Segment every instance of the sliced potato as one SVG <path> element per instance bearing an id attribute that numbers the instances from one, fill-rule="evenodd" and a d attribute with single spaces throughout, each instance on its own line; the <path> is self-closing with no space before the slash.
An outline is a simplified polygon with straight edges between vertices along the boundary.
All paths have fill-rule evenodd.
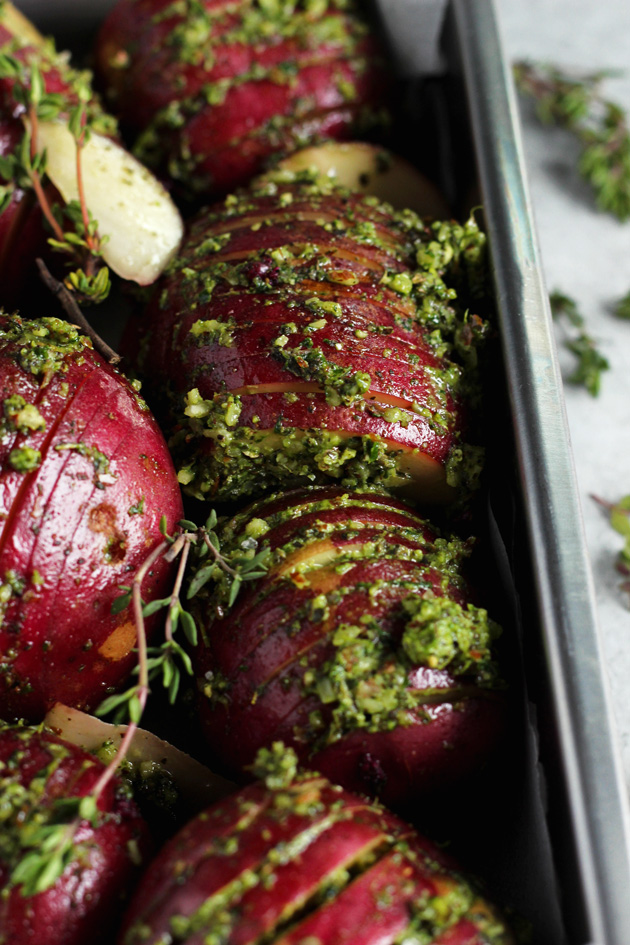
<path id="1" fill-rule="evenodd" d="M 150 284 L 158 277 L 177 250 L 183 233 L 183 225 L 178 211 L 167 192 L 155 177 L 122 146 L 102 135 L 93 132 L 82 150 L 80 163 L 86 203 L 98 226 L 99 235 L 107 238 L 102 251 L 106 263 L 119 276 L 142 285 Z M 38 151 L 46 151 L 46 165 L 48 175 L 67 203 L 79 197 L 75 140 L 64 120 L 41 122 L 37 127 L 36 146 Z"/>
<path id="2" fill-rule="evenodd" d="M 0 23 L 15 37 L 24 45 L 40 46 L 45 42 L 45 38 L 36 28 L 9 0 L 0 5 Z"/>
<path id="3" fill-rule="evenodd" d="M 131 742 L 126 758 L 132 765 L 150 762 L 162 766 L 173 778 L 191 810 L 197 811 L 231 793 L 234 789 L 233 783 L 217 775 L 187 754 L 150 732 L 138 728 Z M 116 750 L 128 726 L 108 724 L 93 716 L 57 702 L 43 720 L 45 725 L 63 739 L 90 752 L 97 752 L 105 742 L 111 741 Z"/>
<path id="4" fill-rule="evenodd" d="M 447 219 L 450 215 L 447 203 L 434 183 L 406 160 L 380 147 L 364 142 L 349 142 L 343 143 L 331 141 L 297 151 L 280 162 L 278 166 L 282 169 L 294 172 L 313 168 L 324 176 L 336 178 L 343 186 L 373 195 L 391 204 L 397 209 L 413 209 L 420 215 Z"/>

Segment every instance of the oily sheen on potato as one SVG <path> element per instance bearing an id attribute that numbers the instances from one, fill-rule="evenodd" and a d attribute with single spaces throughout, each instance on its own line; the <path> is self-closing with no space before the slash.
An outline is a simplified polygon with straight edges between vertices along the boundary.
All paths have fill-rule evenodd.
<path id="1" fill-rule="evenodd" d="M 468 261 L 483 258 L 483 237 L 474 224 L 426 224 L 415 215 L 307 175 L 306 180 L 263 184 L 202 212 L 192 225 L 180 253 L 158 285 L 138 330 L 139 365 L 162 407 L 181 482 L 188 493 L 205 500 L 236 500 L 277 487 L 338 481 L 345 485 L 373 483 L 428 501 L 452 500 L 460 486 L 471 487 L 479 468 L 479 451 L 466 440 L 467 391 L 474 374 L 474 348 L 483 331 L 482 321 L 469 311 L 466 294 L 456 289 Z"/>
<path id="2" fill-rule="evenodd" d="M 222 194 L 250 180 L 274 153 L 291 151 L 319 138 L 346 138 L 382 123 L 381 107 L 390 81 L 362 4 L 351 0 L 283 0 L 279 2 L 264 0 L 180 0 L 118 0 L 101 27 L 95 50 L 96 67 L 109 105 L 135 140 L 135 154 L 170 177 L 188 194 Z"/>
<path id="3" fill-rule="evenodd" d="M 514 940 L 498 912 L 480 896 L 441 851 L 379 805 L 349 793 L 314 774 L 295 772 L 295 757 L 278 742 L 268 753 L 277 768 L 267 764 L 266 778 L 205 811 L 180 831 L 161 851 L 130 904 L 118 945 L 162 945 L 165 941 L 191 945 L 213 942 L 237 945 L 266 941 L 270 945 L 387 945 L 410 941 L 439 945 L 513 945 Z"/>
<path id="4" fill-rule="evenodd" d="M 245 584 L 232 608 L 223 585 L 210 584 L 194 601 L 203 635 L 195 656 L 200 718 L 213 758 L 238 778 L 254 760 L 257 751 L 277 739 L 292 747 L 303 762 L 351 790 L 380 796 L 389 806 L 401 807 L 462 780 L 485 761 L 504 729 L 506 707 L 494 651 L 499 629 L 472 600 L 464 575 L 467 543 L 442 535 L 404 504 L 377 492 L 355 493 L 331 487 L 287 493 L 259 502 L 230 521 L 220 535 L 223 554 L 255 555 L 266 549 L 266 574 Z"/>
<path id="5" fill-rule="evenodd" d="M 34 941 L 53 945 L 82 945 L 109 941 L 122 905 L 138 877 L 140 863 L 147 858 L 150 844 L 147 828 L 135 804 L 116 777 L 99 796 L 95 819 L 81 819 L 69 850 L 65 867 L 53 884 L 31 895 L 25 895 L 24 884 L 19 878 L 28 858 L 41 853 L 47 830 L 64 821 L 63 804 L 70 798 L 83 798 L 91 793 L 105 766 L 92 755 L 41 729 L 0 724 L 0 805 L 2 828 L 0 848 L 0 936 L 7 945 L 31 945 Z"/>
<path id="6" fill-rule="evenodd" d="M 161 541 L 160 520 L 164 514 L 171 530 L 182 515 L 180 492 L 163 435 L 134 387 L 98 355 L 76 328 L 53 317 L 23 322 L 18 316 L 1 315 L 0 320 L 0 383 L 2 391 L 0 466 L 0 718 L 23 717 L 38 721 L 57 700 L 79 708 L 96 707 L 110 690 L 123 682 L 135 665 L 136 627 L 128 610 L 112 614 L 112 605 L 151 551 Z M 162 561 L 157 562 L 142 588 L 146 599 L 166 594 L 169 586 L 171 567 Z M 154 617 L 147 630 L 156 626 Z"/>

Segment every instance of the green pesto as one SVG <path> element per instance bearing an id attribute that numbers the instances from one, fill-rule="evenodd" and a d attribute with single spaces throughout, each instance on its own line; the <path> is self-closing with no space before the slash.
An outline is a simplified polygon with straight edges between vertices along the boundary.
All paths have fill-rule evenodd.
<path id="1" fill-rule="evenodd" d="M 15 394 L 3 400 L 2 409 L 2 415 L 0 419 L 0 437 L 9 433 L 16 432 L 28 435 L 40 430 L 45 430 L 46 423 L 37 406 L 28 402 L 21 395 Z"/>
<path id="2" fill-rule="evenodd" d="M 77 816 L 91 821 L 93 826 L 101 825 L 107 815 L 98 812 L 91 796 L 81 797 L 62 797 L 44 802 L 47 784 L 70 753 L 68 746 L 53 741 L 44 743 L 48 760 L 40 770 L 34 773 L 27 787 L 21 783 L 21 765 L 29 756 L 28 741 L 37 735 L 38 729 L 25 727 L 15 733 L 24 746 L 17 749 L 0 771 L 0 859 L 10 872 L 9 885 L 21 885 L 23 894 L 30 895 L 47 888 L 45 846 L 55 835 L 63 836 L 63 826 L 72 822 Z M 67 838 L 58 848 L 59 863 L 53 864 L 59 876 L 63 868 L 87 849 L 90 841 L 78 844 L 69 833 Z M 0 728 L 15 728 L 0 721 Z"/>
<path id="3" fill-rule="evenodd" d="M 129 796 L 134 798 L 142 810 L 150 810 L 154 816 L 158 812 L 160 817 L 173 821 L 176 816 L 182 801 L 181 793 L 175 779 L 168 769 L 158 762 L 146 760 L 131 761 L 125 758 L 118 768 L 118 774 L 123 786 L 127 787 Z M 97 755 L 105 764 L 109 763 L 115 752 L 114 746 L 106 742 Z"/>
<path id="4" fill-rule="evenodd" d="M 185 428 L 171 439 L 170 444 L 179 468 L 177 477 L 187 493 L 200 499 L 237 499 L 280 486 L 319 484 L 335 481 L 346 487 L 362 488 L 369 484 L 394 489 L 410 478 L 399 469 L 400 451 L 389 449 L 384 442 L 369 436 L 346 437 L 324 430 L 300 430 L 284 426 L 279 419 L 273 431 L 261 431 L 237 424 L 243 404 L 237 395 L 215 395 L 214 401 L 205 401 L 194 391 L 189 394 L 184 420 Z M 212 440 L 212 449 L 202 452 L 197 445 L 205 439 Z"/>
<path id="5" fill-rule="evenodd" d="M 136 141 L 133 152 L 145 163 L 154 166 L 168 158 L 169 174 L 195 192 L 206 190 L 212 182 L 200 169 L 201 157 L 192 153 L 183 128 L 203 108 L 221 105 L 231 90 L 248 83 L 265 81 L 280 85 L 294 85 L 299 67 L 289 46 L 288 59 L 263 67 L 254 57 L 250 65 L 233 77 L 214 79 L 212 73 L 218 51 L 234 44 L 258 48 L 262 44 L 288 41 L 304 51 L 318 49 L 321 45 L 332 46 L 358 78 L 367 65 L 358 50 L 368 31 L 360 5 L 339 0 L 303 0 L 284 2 L 277 0 L 259 0 L 227 11 L 237 20 L 226 29 L 224 10 L 210 11 L 198 0 L 177 0 L 152 17 L 155 23 L 176 17 L 165 38 L 166 45 L 172 47 L 174 61 L 204 69 L 209 78 L 200 91 L 192 95 L 185 95 L 174 88 L 172 101 L 155 115 Z M 317 107 L 315 101 L 298 99 L 290 104 L 289 114 L 276 116 L 262 127 L 254 129 L 253 134 L 268 142 L 271 147 L 289 146 L 293 150 L 310 140 L 292 126 Z M 338 82 L 340 92 L 349 104 L 357 102 L 358 90 L 353 81 L 341 77 Z M 382 117 L 362 109 L 356 126 L 382 121 Z M 178 149 L 176 154 L 169 142 L 169 132 L 179 134 Z"/>
<path id="6" fill-rule="evenodd" d="M 263 748 L 258 751 L 255 761 L 251 768 L 252 774 L 258 779 L 264 780 L 266 787 L 271 790 L 279 790 L 288 788 L 295 781 L 298 765 L 297 754 L 291 749 L 287 749 L 282 742 L 274 742 L 270 748 Z"/>
<path id="7" fill-rule="evenodd" d="M 16 598 L 22 597 L 27 589 L 27 582 L 25 578 L 21 576 L 13 569 L 10 569 L 5 572 L 3 581 L 0 584 L 0 627 L 2 627 L 7 609 L 11 601 Z M 10 664 L 11 656 L 14 651 L 7 650 L 3 655 Z M 35 578 L 35 571 L 31 582 L 36 585 L 38 582 Z M 12 671 L 10 666 L 6 665 L 5 672 L 9 673 Z"/>
<path id="8" fill-rule="evenodd" d="M 427 541 L 418 529 L 386 523 L 349 523 L 341 521 L 330 523 L 316 523 L 300 529 L 284 544 L 270 552 L 267 562 L 269 571 L 296 552 L 312 543 L 328 539 L 336 543 L 349 542 L 348 547 L 336 548 L 334 564 L 339 573 L 343 573 L 353 564 L 367 558 L 378 558 L 382 560 L 417 561 L 440 572 L 442 586 L 444 590 L 452 583 L 461 584 L 460 571 L 462 562 L 469 553 L 469 544 L 457 539 L 436 538 L 433 542 Z M 312 566 L 307 562 L 292 570 L 292 574 L 307 573 Z M 250 543 L 248 553 L 253 556 L 258 550 L 258 544 Z M 364 530 L 369 531 L 371 535 L 369 542 L 361 535 Z M 244 550 L 245 541 L 234 544 Z M 230 545 L 227 541 L 225 546 L 229 554 Z M 263 538 L 262 547 L 267 547 Z"/>
<path id="9" fill-rule="evenodd" d="M 387 498 L 386 494 L 376 488 L 366 487 L 359 496 L 348 490 L 332 497 L 318 498 L 318 490 L 313 490 L 306 500 L 295 504 L 290 504 L 271 514 L 267 513 L 268 504 L 282 498 L 284 493 L 277 493 L 267 496 L 245 510 L 238 513 L 226 523 L 222 531 L 222 542 L 227 544 L 239 543 L 242 530 L 248 530 L 252 515 L 256 515 L 255 521 L 265 521 L 265 533 L 276 526 L 297 518 L 300 519 L 305 515 L 338 508 L 356 508 L 361 510 L 384 509 L 390 508 L 396 512 L 400 511 L 395 502 L 370 501 L 370 495 Z M 417 520 L 419 528 L 428 525 L 411 508 L 405 510 L 405 514 Z"/>
<path id="10" fill-rule="evenodd" d="M 234 347 L 234 330 L 237 324 L 233 318 L 229 318 L 226 322 L 214 319 L 198 320 L 191 326 L 190 331 L 191 335 L 196 339 L 200 345 L 217 344 L 226 347 Z"/>
<path id="11" fill-rule="evenodd" d="M 31 447 L 25 446 L 12 449 L 9 454 L 8 461 L 11 467 L 16 471 L 22 473 L 30 472 L 38 468 L 41 464 L 41 455 L 40 451 Z"/>
<path id="12" fill-rule="evenodd" d="M 410 658 L 408 651 L 414 642 L 415 629 L 408 624 L 401 644 L 396 644 L 376 619 L 366 614 L 358 625 L 340 624 L 330 638 L 335 648 L 334 655 L 316 669 L 306 669 L 302 682 L 305 693 L 317 696 L 322 703 L 331 709 L 330 718 L 323 729 L 316 733 L 315 748 L 321 748 L 358 729 L 373 733 L 387 731 L 416 723 L 424 705 L 445 700 L 456 701 L 463 696 L 465 685 L 462 678 L 449 690 L 415 689 L 408 686 L 408 673 L 419 665 L 428 665 Z M 497 684 L 496 673 L 481 677 L 471 673 L 467 682 L 481 686 L 490 687 Z"/>
<path id="13" fill-rule="evenodd" d="M 479 448 L 458 442 L 457 427 L 458 406 L 463 399 L 473 403 L 478 389 L 477 348 L 485 331 L 482 320 L 464 309 L 456 285 L 473 266 L 485 279 L 485 239 L 472 219 L 465 224 L 426 224 L 410 211 L 398 212 L 372 198 L 361 197 L 331 183 L 303 175 L 288 179 L 280 174 L 280 182 L 270 178 L 253 191 L 232 195 L 195 227 L 189 244 L 170 271 L 170 289 L 165 290 L 161 305 L 168 309 L 170 292 L 180 293 L 188 306 L 206 305 L 215 293 L 260 305 L 266 300 L 286 305 L 287 321 L 269 344 L 269 353 L 294 377 L 317 386 L 332 407 L 345 406 L 406 428 L 422 422 L 439 438 L 456 432 L 446 463 L 447 482 L 463 494 L 476 487 L 483 455 Z M 244 401 L 238 396 L 219 392 L 205 400 L 195 387 L 182 402 L 172 403 L 173 415 L 181 430 L 172 441 L 182 485 L 199 499 L 212 494 L 221 499 L 236 499 L 282 484 L 309 484 L 335 480 L 358 487 L 372 482 L 390 490 L 401 486 L 408 477 L 402 471 L 409 450 L 391 448 L 375 436 L 355 436 L 345 440 L 329 430 L 300 430 L 288 428 L 280 415 L 272 434 L 240 422 Z M 343 297 L 329 299 L 330 278 L 339 265 L 330 249 L 337 238 L 352 239 L 359 252 L 362 244 L 382 247 L 398 264 L 381 275 L 383 298 L 374 301 L 385 305 L 401 328 L 418 330 L 438 360 L 436 364 L 411 363 L 404 395 L 411 407 L 386 406 L 364 396 L 387 380 L 387 368 L 360 372 L 338 362 L 336 352 L 343 348 L 343 335 L 332 339 L 315 335 L 343 313 Z M 294 210 L 286 210 L 287 197 L 311 218 L 310 229 L 320 227 L 323 241 L 282 245 L 248 254 L 245 259 L 225 260 L 223 250 L 231 234 L 218 231 L 243 215 L 256 213 L 255 227 L 279 216 L 288 230 L 295 221 Z M 240 326 L 201 317 L 193 328 L 194 343 L 238 345 L 236 333 Z M 338 217 L 330 222 L 332 193 L 338 196 Z M 402 359 L 396 350 L 384 350 L 383 357 L 395 363 Z M 422 398 L 413 396 L 415 384 L 430 387 Z M 313 320 L 304 324 L 304 309 L 313 314 Z M 214 235 L 206 237 L 208 223 L 216 229 Z M 368 268 L 363 279 L 374 288 Z M 296 307 L 295 321 L 291 322 L 291 308 Z M 287 401 L 298 396 L 287 391 Z"/>
<path id="14" fill-rule="evenodd" d="M 485 453 L 483 447 L 472 444 L 460 444 L 452 448 L 446 461 L 446 482 L 452 487 L 465 493 L 474 492 L 479 486 L 479 482 L 483 468 L 484 457 Z"/>
<path id="15" fill-rule="evenodd" d="M 357 728 L 377 732 L 415 723 L 423 704 L 441 700 L 440 691 L 411 689 L 407 683 L 409 672 L 419 666 L 448 671 L 456 680 L 453 689 L 445 691 L 451 699 L 463 698 L 466 689 L 472 686 L 490 689 L 503 686 L 493 655 L 493 644 L 501 631 L 484 610 L 449 599 L 455 588 L 464 587 L 461 567 L 471 545 L 457 539 L 427 538 L 421 527 L 360 521 L 359 507 L 356 521 L 314 521 L 297 529 L 269 555 L 267 573 L 273 576 L 274 568 L 300 550 L 328 538 L 336 548 L 327 566 L 343 573 L 362 561 L 420 561 L 423 566 L 421 573 L 403 575 L 400 580 L 373 581 L 364 588 L 376 609 L 384 595 L 401 588 L 396 621 L 405 625 L 396 640 L 368 610 L 357 625 L 337 624 L 329 637 L 335 653 L 318 668 L 305 670 L 302 682 L 305 691 L 333 710 L 327 723 L 319 717 L 310 734 L 321 748 Z M 266 545 L 270 530 L 297 518 L 337 507 L 352 507 L 346 495 L 282 509 L 264 520 L 267 527 L 259 542 L 246 533 L 246 513 L 229 522 L 221 536 L 222 548 L 253 555 Z M 306 621 L 325 621 L 346 595 L 359 587 L 354 583 L 308 598 L 298 611 L 289 613 L 280 625 L 287 634 L 300 630 Z M 279 580 L 293 584 L 299 574 L 308 582 L 308 572 L 321 568 L 321 561 L 306 559 Z M 218 582 L 211 591 L 213 601 L 226 613 L 227 588 Z M 277 584 L 265 580 L 256 592 L 256 605 L 264 607 L 264 600 Z M 211 699 L 226 699 L 230 683 L 223 678 L 220 686 L 205 693 Z M 250 511 L 258 521 L 264 514 L 264 500 Z M 442 596 L 437 596 L 431 575 L 439 575 Z M 365 507 L 365 500 L 356 500 L 355 506 Z M 369 541 L 361 535 L 367 529 Z"/>
<path id="16" fill-rule="evenodd" d="M 475 896 L 470 886 L 460 883 L 441 895 L 430 895 L 428 892 L 411 902 L 411 917 L 408 927 L 393 941 L 400 943 L 412 941 L 416 945 L 431 945 L 438 937 L 462 919 L 467 917 L 474 902 Z"/>
<path id="17" fill-rule="evenodd" d="M 332 406 L 351 406 L 364 400 L 364 396 L 370 388 L 372 381 L 370 375 L 362 371 L 355 372 L 350 368 L 341 366 L 326 358 L 322 350 L 316 347 L 310 348 L 302 345 L 286 349 L 282 346 L 272 344 L 271 353 L 293 374 L 303 380 L 317 383 L 325 395 L 326 402 Z"/>
<path id="18" fill-rule="evenodd" d="M 402 637 L 402 647 L 412 663 L 438 669 L 447 669 L 454 674 L 473 674 L 478 682 L 491 684 L 497 679 L 497 668 L 492 656 L 492 644 L 500 634 L 500 627 L 488 618 L 487 612 L 469 603 L 465 608 L 455 601 L 444 598 L 420 598 L 411 595 L 402 602 L 408 621 Z"/>
<path id="19" fill-rule="evenodd" d="M 467 920 L 474 924 L 477 935 L 484 945 L 511 945 L 514 941 L 510 932 L 499 918 L 486 910 L 478 907 L 478 896 L 469 884 L 460 877 L 454 877 L 456 884 L 440 895 L 431 895 L 427 892 L 410 903 L 410 920 L 408 926 L 394 940 L 395 945 L 431 945 L 462 920 Z"/>
<path id="20" fill-rule="evenodd" d="M 412 227 L 408 214 L 397 212 L 387 205 L 377 205 L 384 216 L 379 222 L 379 233 L 387 226 L 388 238 L 382 249 L 410 268 L 386 270 L 380 280 L 382 285 L 406 300 L 405 315 L 392 305 L 392 314 L 402 327 L 421 326 L 424 338 L 439 356 L 459 355 L 470 350 L 470 339 L 462 340 L 462 326 L 470 319 L 466 309 L 459 304 L 457 293 L 450 281 L 461 282 L 460 229 L 475 236 L 483 247 L 485 238 L 472 219 L 464 228 L 440 223 L 440 241 L 435 239 L 435 227 L 429 228 L 414 214 Z M 337 208 L 345 217 L 321 223 L 322 238 L 318 243 L 292 245 L 282 246 L 268 254 L 262 252 L 250 254 L 245 261 L 226 261 L 199 254 L 199 248 L 193 241 L 191 250 L 185 250 L 171 271 L 185 270 L 186 280 L 181 287 L 190 293 L 191 302 L 201 287 L 198 283 L 210 281 L 213 288 L 226 283 L 250 293 L 272 293 L 287 299 L 302 300 L 318 314 L 341 314 L 339 302 L 318 300 L 312 293 L 305 297 L 301 284 L 305 280 L 324 283 L 335 280 L 336 263 L 326 253 L 338 235 L 353 239 L 359 254 L 361 242 L 373 245 L 377 239 L 375 224 L 369 220 L 356 222 L 354 211 L 358 198 L 350 199 L 350 192 L 318 179 L 316 195 L 310 194 L 310 185 L 292 184 L 295 197 L 308 200 L 314 209 L 323 198 L 337 193 L 341 202 Z M 270 182 L 266 191 L 262 188 L 254 193 L 257 197 L 276 200 L 266 208 L 275 217 L 282 208 L 282 197 L 287 190 Z M 267 278 L 252 275 L 251 261 L 269 254 L 275 263 L 272 283 Z M 253 209 L 238 198 L 231 206 L 224 220 Z M 475 265 L 485 279 L 485 256 L 480 249 Z M 361 212 L 372 209 L 364 197 Z M 295 218 L 288 213 L 285 226 L 290 227 Z M 416 313 L 411 320 L 408 309 L 411 302 Z M 330 213 L 330 205 L 322 210 Z"/>
<path id="21" fill-rule="evenodd" d="M 90 461 L 94 469 L 93 482 L 96 488 L 103 489 L 109 483 L 106 477 L 112 476 L 110 469 L 110 462 L 107 456 L 100 451 L 95 445 L 89 446 L 83 442 L 57 444 L 54 448 L 57 452 L 67 451 L 73 451 L 86 458 Z"/>
<path id="22" fill-rule="evenodd" d="M 341 821 L 348 818 L 352 813 L 342 809 L 340 812 L 333 810 L 326 816 L 309 821 L 287 841 L 281 841 L 267 850 L 254 869 L 245 869 L 210 896 L 190 915 L 173 916 L 170 921 L 170 930 L 176 940 L 185 941 L 190 937 L 203 933 L 204 945 L 224 945 L 229 940 L 226 936 L 239 920 L 241 913 L 240 904 L 243 897 L 248 891 L 262 884 L 267 886 L 269 878 L 274 874 L 277 867 L 299 860 L 300 856 L 320 837 Z M 299 796 L 299 785 L 294 785 L 289 782 L 290 792 L 275 791 L 274 808 L 285 816 L 296 812 L 295 803 Z M 290 919 L 290 912 L 283 920 Z"/>
<path id="23" fill-rule="evenodd" d="M 89 340 L 82 336 L 76 328 L 68 323 L 53 317 L 49 317 L 23 322 L 17 315 L 9 318 L 6 327 L 0 327 L 0 345 L 6 348 L 24 371 L 42 379 L 46 384 L 54 374 L 66 370 L 68 360 L 74 355 L 79 354 L 91 346 Z"/>

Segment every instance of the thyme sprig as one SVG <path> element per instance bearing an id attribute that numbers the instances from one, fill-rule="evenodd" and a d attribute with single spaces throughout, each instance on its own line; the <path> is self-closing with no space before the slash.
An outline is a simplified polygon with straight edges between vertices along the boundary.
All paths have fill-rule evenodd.
<path id="1" fill-rule="evenodd" d="M 622 222 L 630 219 L 630 130 L 626 113 L 619 105 L 606 99 L 601 92 L 602 81 L 612 74 L 604 71 L 575 76 L 566 73 L 554 66 L 520 61 L 514 65 L 515 79 L 520 92 L 534 99 L 538 116 L 543 123 L 560 125 L 567 129 L 578 139 L 582 148 L 578 166 L 579 172 L 592 187 L 599 208 L 616 216 Z"/>
<path id="2" fill-rule="evenodd" d="M 143 715 L 153 682 L 158 679 L 166 690 L 171 704 L 176 701 L 183 672 L 191 676 L 193 671 L 190 657 L 175 635 L 180 626 L 189 645 L 196 646 L 198 637 L 194 616 L 182 605 L 181 597 L 190 556 L 193 549 L 201 565 L 187 588 L 187 599 L 192 599 L 209 580 L 214 579 L 227 595 L 229 606 L 233 606 L 243 582 L 264 576 L 269 548 L 255 554 L 256 542 L 246 540 L 239 550 L 223 553 L 216 529 L 218 520 L 213 509 L 203 527 L 182 519 L 173 535 L 168 534 L 166 518 L 162 517 L 160 528 L 163 539 L 152 551 L 135 574 L 130 586 L 120 588 L 124 592 L 113 604 L 112 613 L 120 613 L 128 607 L 132 608 L 137 640 L 136 682 L 123 692 L 107 697 L 96 710 L 97 715 L 113 714 L 116 724 L 129 720 L 124 736 L 116 752 L 90 792 L 82 797 L 59 798 L 52 803 L 43 816 L 39 809 L 26 817 L 19 835 L 20 850 L 24 851 L 11 875 L 12 884 L 21 885 L 22 895 L 32 896 L 53 886 L 76 854 L 76 834 L 86 821 L 94 827 L 98 824 L 98 800 L 123 761 Z M 171 593 L 165 598 L 145 603 L 142 598 L 142 584 L 151 570 L 161 558 L 169 562 L 179 561 Z M 163 643 L 157 646 L 148 647 L 144 619 L 162 610 L 166 611 Z"/>
<path id="3" fill-rule="evenodd" d="M 625 540 L 623 547 L 618 552 L 615 565 L 617 570 L 625 579 L 620 585 L 620 589 L 630 594 L 630 495 L 626 495 L 616 502 L 607 501 L 593 494 L 591 497 L 608 515 L 610 523 L 614 530 L 622 536 Z"/>
<path id="4" fill-rule="evenodd" d="M 45 81 L 38 63 L 24 60 L 5 51 L 0 54 L 0 79 L 11 82 L 12 98 L 23 111 L 24 135 L 13 153 L 0 157 L 0 175 L 7 183 L 0 187 L 0 214 L 6 209 L 16 188 L 32 189 L 52 233 L 48 241 L 53 249 L 67 255 L 75 268 L 65 279 L 66 288 L 74 293 L 80 302 L 98 303 L 106 298 L 111 286 L 109 271 L 102 263 L 102 248 L 107 238 L 99 236 L 97 223 L 92 217 L 86 204 L 82 168 L 82 153 L 94 127 L 103 124 L 111 131 L 107 118 L 92 106 L 93 95 L 86 74 L 71 71 L 71 90 L 67 95 L 47 92 Z M 47 190 L 46 152 L 37 149 L 39 123 L 64 118 L 76 144 L 76 170 L 79 199 L 61 206 L 50 202 Z M 70 104 L 70 95 L 76 97 L 76 104 Z"/>
<path id="5" fill-rule="evenodd" d="M 553 317 L 557 320 L 562 319 L 573 328 L 578 330 L 564 339 L 564 346 L 577 358 L 577 365 L 567 379 L 570 384 L 583 385 L 592 396 L 597 396 L 600 390 L 602 373 L 610 368 L 609 362 L 597 349 L 595 340 L 585 330 L 585 321 L 577 306 L 576 302 L 570 297 L 558 291 L 550 293 L 550 304 Z"/>
<path id="6" fill-rule="evenodd" d="M 21 819 L 19 833 L 19 849 L 23 852 L 10 877 L 11 884 L 21 886 L 21 894 L 26 898 L 45 891 L 53 885 L 76 855 L 77 847 L 76 835 L 80 826 L 86 822 L 95 827 L 98 822 L 97 795 L 93 792 L 82 797 L 56 798 L 43 816 L 39 808 L 34 807 Z"/>
<path id="7" fill-rule="evenodd" d="M 233 607 L 243 582 L 254 580 L 266 574 L 267 548 L 255 554 L 255 542 L 227 554 L 222 551 L 216 528 L 218 521 L 216 513 L 213 509 L 202 527 L 189 520 L 180 521 L 175 535 L 168 534 L 164 517 L 161 523 L 161 531 L 164 539 L 136 575 L 130 587 L 122 587 L 123 593 L 114 603 L 112 611 L 119 613 L 133 603 L 135 624 L 139 641 L 146 643 L 145 618 L 166 609 L 164 639 L 160 646 L 146 647 L 146 664 L 139 646 L 139 660 L 135 672 L 138 676 L 138 685 L 108 698 L 97 709 L 98 716 L 115 712 L 114 722 L 123 722 L 127 714 L 133 721 L 137 716 L 137 692 L 142 679 L 145 675 L 147 686 L 159 678 L 172 705 L 176 702 L 183 674 L 192 675 L 193 671 L 191 660 L 186 650 L 174 636 L 180 626 L 188 645 L 197 646 L 198 632 L 194 616 L 182 603 L 181 596 L 190 555 L 194 549 L 197 568 L 187 587 L 186 600 L 193 599 L 208 581 L 215 580 L 221 594 L 227 599 L 227 607 Z M 144 604 L 141 598 L 141 585 L 148 570 L 160 557 L 172 562 L 179 557 L 179 564 L 171 595 Z"/>

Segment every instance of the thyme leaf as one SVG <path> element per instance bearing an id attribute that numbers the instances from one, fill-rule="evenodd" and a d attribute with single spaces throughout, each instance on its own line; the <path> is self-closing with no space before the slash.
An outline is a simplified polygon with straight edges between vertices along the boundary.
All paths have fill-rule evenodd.
<path id="1" fill-rule="evenodd" d="M 211 510 L 204 526 L 200 527 L 193 521 L 181 520 L 174 535 L 168 535 L 166 517 L 161 518 L 160 531 L 164 538 L 160 554 L 169 562 L 179 557 L 179 566 L 171 595 L 145 603 L 141 601 L 135 617 L 137 634 L 146 641 L 144 619 L 162 611 L 166 612 L 164 638 L 161 644 L 147 648 L 146 671 L 147 685 L 157 680 L 166 691 L 171 704 L 175 703 L 181 684 L 182 674 L 190 676 L 194 673 L 190 657 L 174 635 L 180 627 L 189 646 L 194 647 L 198 641 L 198 631 L 193 614 L 182 605 L 181 592 L 190 552 L 194 549 L 198 566 L 187 587 L 186 600 L 192 600 L 210 579 L 216 581 L 230 608 L 235 602 L 243 582 L 261 577 L 266 573 L 267 548 L 254 555 L 249 549 L 223 554 L 218 536 L 214 530 L 218 521 L 215 510 Z M 134 686 L 121 693 L 113 694 L 96 709 L 99 716 L 114 713 L 114 722 L 125 722 L 138 695 L 138 686 Z M 133 604 L 134 587 L 121 586 L 122 595 L 112 603 L 112 613 L 119 613 Z M 143 667 L 139 664 L 134 672 L 141 677 Z M 141 570 L 146 574 L 146 561 Z M 213 559 L 205 564 L 207 557 Z"/>
<path id="2" fill-rule="evenodd" d="M 584 330 L 585 321 L 577 306 L 576 302 L 570 297 L 558 291 L 550 293 L 550 304 L 553 317 L 557 320 L 563 319 L 576 331 L 564 338 L 564 345 L 577 359 L 576 367 L 567 379 L 569 383 L 584 386 L 593 397 L 597 396 L 600 390 L 602 373 L 610 368 L 609 362 L 597 349 L 595 340 Z"/>
<path id="3" fill-rule="evenodd" d="M 605 71 L 574 76 L 566 73 L 554 66 L 520 61 L 513 67 L 518 90 L 535 101 L 538 117 L 543 123 L 561 126 L 570 131 L 580 143 L 582 149 L 577 170 L 593 189 L 598 206 L 623 222 L 630 219 L 630 130 L 626 113 L 619 105 L 606 99 L 601 93 L 601 83 L 612 73 Z"/>
<path id="4" fill-rule="evenodd" d="M 630 320 L 630 291 L 617 301 L 613 309 L 613 314 L 618 318 L 624 320 Z"/>
<path id="5" fill-rule="evenodd" d="M 592 494 L 591 498 L 607 513 L 612 528 L 624 538 L 624 544 L 617 555 L 615 566 L 618 571 L 625 579 L 620 586 L 623 591 L 630 593 L 630 495 L 624 496 L 616 502 L 610 502 Z"/>
<path id="6" fill-rule="evenodd" d="M 3 156 L 0 165 L 0 175 L 4 180 L 0 195 L 0 214 L 9 204 L 16 187 L 33 190 L 52 233 L 48 244 L 55 250 L 65 254 L 77 268 L 69 274 L 65 284 L 80 302 L 99 302 L 108 296 L 110 285 L 109 273 L 100 261 L 103 242 L 98 233 L 98 224 L 91 216 L 85 200 L 82 171 L 81 152 L 94 129 L 110 134 L 115 133 L 115 123 L 101 109 L 92 91 L 89 74 L 71 68 L 63 56 L 58 55 L 51 42 L 38 49 L 28 46 L 15 48 L 15 41 L 5 44 L 0 56 L 0 80 L 8 84 L 12 100 L 20 107 L 25 132 L 12 153 Z M 79 198 L 64 205 L 51 204 L 48 194 L 45 151 L 38 151 L 36 144 L 40 123 L 64 120 L 77 146 L 76 168 Z M 66 86 L 63 93 L 47 91 L 47 75 L 56 72 L 60 74 Z"/>

